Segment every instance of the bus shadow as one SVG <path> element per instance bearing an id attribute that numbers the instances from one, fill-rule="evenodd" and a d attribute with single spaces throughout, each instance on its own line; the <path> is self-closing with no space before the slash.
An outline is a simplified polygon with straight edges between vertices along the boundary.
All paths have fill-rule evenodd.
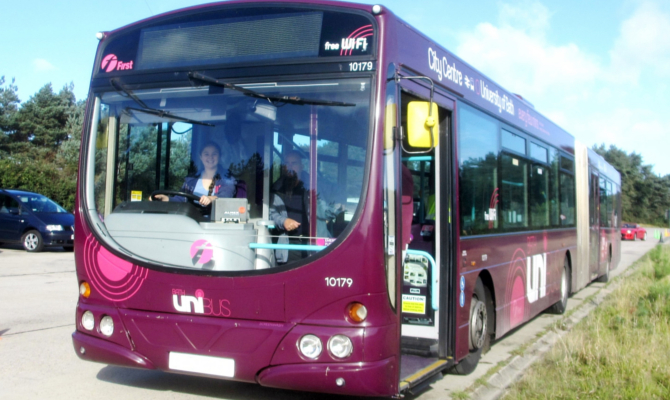
<path id="1" fill-rule="evenodd" d="M 105 382 L 150 390 L 197 395 L 223 399 L 238 400 L 252 399 L 273 400 L 305 400 L 317 398 L 327 400 L 359 399 L 358 397 L 284 390 L 264 387 L 254 384 L 209 378 L 168 373 L 160 371 L 134 369 L 108 365 L 100 370 L 97 375 L 98 379 Z M 369 397 L 361 398 L 360 399 L 375 399 Z"/>

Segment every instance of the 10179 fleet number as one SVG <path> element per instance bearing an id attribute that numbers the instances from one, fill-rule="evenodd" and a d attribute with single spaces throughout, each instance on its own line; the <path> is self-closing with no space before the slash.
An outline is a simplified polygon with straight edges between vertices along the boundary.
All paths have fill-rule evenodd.
<path id="1" fill-rule="evenodd" d="M 326 277 L 325 279 L 327 287 L 351 287 L 353 283 L 353 279 L 351 278 L 344 278 Z"/>

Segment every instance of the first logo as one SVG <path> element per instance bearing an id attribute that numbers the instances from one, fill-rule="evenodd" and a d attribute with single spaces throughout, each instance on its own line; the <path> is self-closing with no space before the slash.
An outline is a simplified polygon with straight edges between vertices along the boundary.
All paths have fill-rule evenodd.
<path id="1" fill-rule="evenodd" d="M 101 69 L 103 69 L 107 72 L 110 72 L 117 68 L 118 59 L 117 56 L 113 54 L 109 54 L 103 58 L 101 65 Z"/>
<path id="2" fill-rule="evenodd" d="M 119 60 L 115 54 L 109 54 L 104 57 L 101 63 L 101 69 L 102 69 L 109 73 L 115 70 L 132 70 L 133 68 L 134 61 L 124 62 Z"/>

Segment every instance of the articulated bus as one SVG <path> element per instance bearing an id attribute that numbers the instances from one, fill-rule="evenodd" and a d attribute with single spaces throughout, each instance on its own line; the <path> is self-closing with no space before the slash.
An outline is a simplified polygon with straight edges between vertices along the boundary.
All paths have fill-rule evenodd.
<path id="1" fill-rule="evenodd" d="M 529 102 L 507 91 L 383 7 L 321 0 L 242 0 L 202 5 L 160 15 L 100 35 L 85 118 L 76 211 L 75 257 L 80 292 L 73 343 L 79 358 L 102 363 L 255 383 L 266 387 L 366 396 L 395 396 L 418 388 L 441 372 L 471 373 L 491 342 L 546 310 L 564 313 L 569 295 L 595 279 L 606 280 L 620 260 L 620 174 L 603 159 L 535 110 Z"/>

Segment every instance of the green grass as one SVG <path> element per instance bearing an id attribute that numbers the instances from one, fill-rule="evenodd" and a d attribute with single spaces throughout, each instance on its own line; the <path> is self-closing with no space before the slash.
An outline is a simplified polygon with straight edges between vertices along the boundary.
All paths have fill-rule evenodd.
<path id="1" fill-rule="evenodd" d="M 622 280 L 621 285 L 590 315 L 574 327 L 572 331 L 561 338 L 542 360 L 531 367 L 523 378 L 509 389 L 503 399 L 670 399 L 670 248 L 658 246 L 640 261 L 634 273 Z"/>

